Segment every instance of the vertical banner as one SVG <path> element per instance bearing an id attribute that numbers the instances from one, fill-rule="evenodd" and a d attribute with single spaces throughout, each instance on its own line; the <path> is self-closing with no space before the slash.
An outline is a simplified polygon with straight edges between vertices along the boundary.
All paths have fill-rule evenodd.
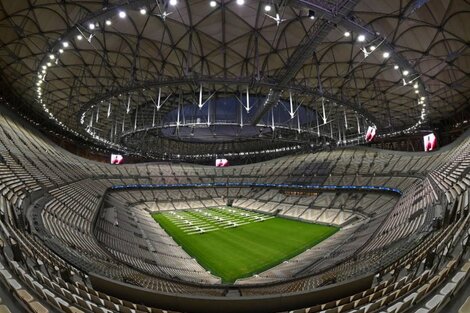
<path id="1" fill-rule="evenodd" d="M 375 138 L 376 132 L 376 128 L 374 127 L 369 126 L 367 132 L 365 136 L 365 140 L 368 142 L 370 142 Z"/>
<path id="2" fill-rule="evenodd" d="M 423 137 L 424 145 L 424 151 L 430 151 L 435 150 L 435 149 L 437 146 L 437 141 L 436 136 L 432 133 Z"/>

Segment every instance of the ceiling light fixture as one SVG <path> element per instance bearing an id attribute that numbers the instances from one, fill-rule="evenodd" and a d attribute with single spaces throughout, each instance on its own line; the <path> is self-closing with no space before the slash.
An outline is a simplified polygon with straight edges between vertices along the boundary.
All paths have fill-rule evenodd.
<path id="1" fill-rule="evenodd" d="M 124 11 L 120 11 L 118 15 L 119 15 L 120 18 L 125 18 L 126 16 L 126 12 Z"/>
<path id="2" fill-rule="evenodd" d="M 315 19 L 315 11 L 311 10 L 310 9 L 308 15 L 311 20 Z"/>
<path id="3" fill-rule="evenodd" d="M 410 73 L 409 72 L 408 70 L 404 70 L 403 73 L 404 76 L 406 76 Z"/>
<path id="4" fill-rule="evenodd" d="M 95 28 L 95 24 L 94 23 L 90 23 L 88 27 L 89 27 L 90 30 L 94 30 Z"/>
<path id="5" fill-rule="evenodd" d="M 351 33 L 348 31 L 347 30 L 344 34 L 345 37 L 350 37 Z"/>
<path id="6" fill-rule="evenodd" d="M 105 21 L 105 23 L 108 27 L 109 26 L 112 24 L 111 19 L 110 21 L 109 19 Z"/>
<path id="7" fill-rule="evenodd" d="M 238 5 L 242 5 L 246 2 L 243 0 L 236 0 L 236 2 Z"/>
<path id="8" fill-rule="evenodd" d="M 78 39 L 79 41 L 83 39 L 82 35 L 78 34 L 80 35 L 77 35 L 76 39 L 77 37 L 77 41 Z"/>
<path id="9" fill-rule="evenodd" d="M 365 35 L 362 35 L 362 34 L 358 36 L 358 41 L 360 42 L 364 42 L 365 40 Z"/>
<path id="10" fill-rule="evenodd" d="M 272 8 L 271 5 L 267 4 L 266 6 L 265 4 L 264 10 L 267 12 L 271 11 Z"/>
<path id="11" fill-rule="evenodd" d="M 170 5 L 175 6 L 177 5 L 177 0 L 170 0 L 169 3 Z"/>
<path id="12" fill-rule="evenodd" d="M 140 14 L 142 15 L 146 15 L 147 11 L 145 8 L 141 8 L 140 10 Z"/>
<path id="13" fill-rule="evenodd" d="M 210 7 L 216 7 L 217 6 L 217 2 L 213 0 L 214 1 L 210 1 L 209 5 L 210 3 Z"/>
<path id="14" fill-rule="evenodd" d="M 384 58 L 389 58 L 390 57 L 390 53 L 388 52 L 384 52 L 383 55 Z"/>

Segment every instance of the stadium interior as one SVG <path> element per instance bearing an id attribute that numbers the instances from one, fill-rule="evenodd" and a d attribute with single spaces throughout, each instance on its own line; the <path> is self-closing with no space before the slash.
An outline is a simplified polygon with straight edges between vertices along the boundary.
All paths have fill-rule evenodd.
<path id="1" fill-rule="evenodd" d="M 464 0 L 0 0 L 0 312 L 133 313 L 224 312 L 345 313 L 470 313 L 470 2 Z"/>

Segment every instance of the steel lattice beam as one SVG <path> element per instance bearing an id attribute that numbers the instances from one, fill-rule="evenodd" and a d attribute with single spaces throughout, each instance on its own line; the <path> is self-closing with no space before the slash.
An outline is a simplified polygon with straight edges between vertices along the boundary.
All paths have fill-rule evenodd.
<path id="1" fill-rule="evenodd" d="M 245 86 L 249 85 L 253 88 L 260 87 L 266 87 L 272 90 L 277 86 L 274 83 L 266 81 L 261 81 L 253 82 L 251 78 L 239 79 L 205 77 L 201 77 L 197 79 L 191 78 L 185 78 L 169 79 L 141 82 L 125 87 L 119 87 L 93 99 L 81 106 L 77 116 L 78 124 L 82 115 L 95 105 L 100 103 L 100 102 L 119 95 L 120 94 L 127 94 L 138 90 L 168 86 L 178 86 L 208 84 L 227 84 Z M 324 91 L 321 94 L 318 89 L 305 86 L 291 85 L 287 85 L 287 88 L 292 91 L 303 94 L 308 95 L 322 96 L 338 105 L 342 105 L 347 107 L 361 115 L 366 119 L 376 125 L 380 125 L 380 122 L 370 113 L 359 106 L 354 102 L 344 98 L 342 98 Z"/>
<path id="2" fill-rule="evenodd" d="M 252 122 L 253 125 L 257 124 L 260 120 L 279 100 L 281 95 L 280 91 L 286 88 L 289 83 L 295 76 L 309 58 L 311 58 L 313 53 L 316 49 L 324 40 L 330 31 L 335 28 L 335 23 L 329 19 L 339 20 L 348 15 L 360 0 L 349 0 L 343 1 L 339 0 L 335 8 L 330 10 L 309 1 L 311 5 L 325 13 L 326 18 L 319 19 L 314 23 L 297 48 L 293 53 L 282 70 L 278 72 L 275 78 L 276 84 L 275 90 L 270 90 L 269 94 L 264 104 L 256 114 Z"/>
<path id="3" fill-rule="evenodd" d="M 351 108 L 379 127 L 380 122 L 364 109 L 355 104 L 353 100 L 349 100 L 337 95 L 326 95 L 310 88 L 290 85 L 292 80 L 315 49 L 332 29 L 338 25 L 355 32 L 365 34 L 370 41 L 383 39 L 368 27 L 362 26 L 357 19 L 351 18 L 350 13 L 359 0 L 339 0 L 334 5 L 324 1 L 312 0 L 290 0 L 286 2 L 282 0 L 282 5 L 292 6 L 315 11 L 318 18 L 314 26 L 308 33 L 298 48 L 287 61 L 287 65 L 269 82 L 258 82 L 258 86 L 269 86 L 273 91 L 268 98 L 268 102 L 264 107 L 264 113 L 279 100 L 283 89 L 289 89 L 293 91 L 306 90 L 305 92 L 322 96 L 340 104 Z M 90 13 L 75 25 L 87 25 L 88 21 L 102 21 L 116 14 L 117 9 L 138 8 L 144 5 L 156 4 L 153 0 L 127 0 L 108 7 L 104 11 Z M 382 43 L 390 52 L 395 64 L 408 69 L 412 75 L 417 73 L 407 60 L 394 52 L 394 47 L 386 42 Z M 223 83 L 220 79 L 212 77 L 208 79 L 175 79 L 171 81 L 148 82 L 148 86 L 166 86 L 170 83 L 175 85 L 180 81 L 185 84 L 189 81 Z M 62 41 L 70 39 L 77 35 L 79 30 L 75 27 L 71 27 L 52 45 L 51 51 L 56 51 L 60 46 Z M 140 88 L 130 82 L 131 86 L 122 86 L 110 93 L 125 93 Z M 87 109 L 93 105 L 95 99 L 82 106 L 77 117 L 77 121 Z M 428 98 L 425 86 L 420 78 L 418 78 L 420 93 Z M 241 78 L 233 83 L 253 85 L 252 78 L 248 80 Z M 254 120 L 254 124 L 263 116 L 263 112 L 259 112 Z M 44 62 L 46 56 L 40 64 Z M 139 86 L 144 85 L 139 82 Z"/>

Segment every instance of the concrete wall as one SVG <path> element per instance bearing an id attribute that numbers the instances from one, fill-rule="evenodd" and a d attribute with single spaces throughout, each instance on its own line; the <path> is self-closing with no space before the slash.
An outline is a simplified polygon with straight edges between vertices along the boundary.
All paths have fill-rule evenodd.
<path id="1" fill-rule="evenodd" d="M 264 296 L 217 297 L 177 294 L 161 293 L 120 282 L 111 280 L 101 276 L 90 274 L 90 279 L 94 289 L 104 292 L 110 295 L 136 303 L 163 309 L 195 313 L 217 313 L 222 312 L 227 313 L 244 312 L 263 313 L 283 311 L 306 307 L 327 302 L 351 295 L 371 287 L 373 278 L 372 275 L 363 277 L 329 286 L 318 288 L 308 292 L 270 295 Z"/>

